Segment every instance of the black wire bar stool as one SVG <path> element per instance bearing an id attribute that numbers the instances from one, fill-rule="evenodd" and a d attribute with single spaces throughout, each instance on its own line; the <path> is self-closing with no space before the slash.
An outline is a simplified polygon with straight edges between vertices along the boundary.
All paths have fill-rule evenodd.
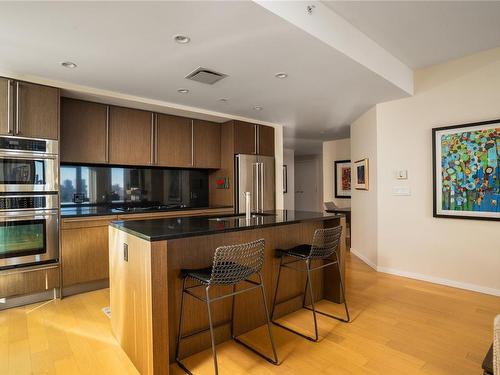
<path id="1" fill-rule="evenodd" d="M 318 341 L 317 313 L 319 314 L 345 322 L 349 322 L 350 318 L 346 299 L 344 283 L 340 268 L 338 251 L 341 237 L 342 227 L 338 226 L 332 228 L 316 229 L 313 238 L 312 245 L 304 244 L 288 249 L 276 249 L 276 256 L 280 258 L 280 262 L 275 293 L 274 295 L 271 316 L 272 323 L 280 327 L 314 342 Z M 302 307 L 313 312 L 315 337 L 311 337 L 284 325 L 274 320 L 274 313 L 276 305 L 287 302 L 287 300 L 276 303 L 282 267 L 301 272 L 306 272 L 306 282 L 303 295 Z M 320 311 L 316 310 L 314 302 L 314 295 L 311 276 L 311 272 L 322 269 L 329 266 L 336 266 L 339 274 L 340 280 L 343 303 L 345 308 L 346 319 L 339 317 Z M 312 267 L 311 262 L 314 260 L 321 260 L 325 261 L 320 266 Z M 306 299 L 308 288 L 311 298 L 311 307 L 306 305 Z M 298 262 L 305 262 L 305 269 L 294 266 Z M 294 259 L 286 262 L 283 260 L 288 257 Z"/>
<path id="2" fill-rule="evenodd" d="M 211 310 L 211 304 L 225 298 L 232 297 L 231 318 L 231 326 L 230 330 L 232 339 L 244 346 L 273 364 L 278 365 L 278 358 L 272 333 L 269 315 L 261 272 L 264 260 L 264 252 L 265 242 L 263 238 L 255 241 L 242 244 L 218 247 L 215 251 L 212 267 L 193 270 L 180 270 L 183 277 L 183 285 L 176 351 L 176 362 L 186 373 L 191 374 L 190 370 L 182 363 L 179 355 L 181 340 L 185 339 L 209 330 L 210 332 L 215 374 L 218 375 L 218 365 Z M 256 289 L 261 289 L 264 308 L 267 321 L 268 332 L 273 352 L 273 358 L 268 357 L 241 340 L 234 335 L 234 326 L 235 296 Z M 182 335 L 184 294 L 191 296 L 207 304 L 209 327 L 186 335 Z M 232 293 L 210 298 L 209 290 L 216 285 L 232 286 Z M 196 295 L 191 289 L 205 286 L 205 297 Z M 236 284 L 243 281 L 252 285 L 242 290 L 236 291 Z M 186 287 L 187 278 L 197 281 L 196 285 Z M 247 279 L 255 273 L 258 277 L 258 281 Z"/>

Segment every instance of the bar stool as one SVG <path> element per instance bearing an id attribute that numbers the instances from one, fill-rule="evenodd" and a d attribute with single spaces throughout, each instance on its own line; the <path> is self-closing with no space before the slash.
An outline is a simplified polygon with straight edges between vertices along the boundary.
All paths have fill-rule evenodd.
<path id="1" fill-rule="evenodd" d="M 176 353 L 176 361 L 183 370 L 190 374 L 189 370 L 181 361 L 179 354 L 181 340 L 203 332 L 210 331 L 215 374 L 218 374 L 217 356 L 214 335 L 214 328 L 211 313 L 211 304 L 228 297 L 232 297 L 231 328 L 231 337 L 236 341 L 273 364 L 278 365 L 278 359 L 273 338 L 261 272 L 264 260 L 264 250 L 265 242 L 263 238 L 252 242 L 236 245 L 218 247 L 215 251 L 212 267 L 193 270 L 180 270 L 183 278 L 183 285 L 181 301 L 181 309 L 178 330 Z M 236 295 L 253 290 L 258 288 L 261 290 L 265 314 L 267 321 L 268 331 L 274 358 L 270 358 L 243 342 L 234 335 L 234 299 Z M 205 329 L 186 335 L 182 335 L 184 294 L 189 295 L 207 304 L 209 327 Z M 217 285 L 232 286 L 232 293 L 211 298 L 209 292 L 212 287 Z M 199 287 L 205 287 L 205 297 L 198 296 L 190 290 Z M 236 291 L 236 284 L 243 281 L 253 285 L 242 290 Z M 187 278 L 197 282 L 194 286 L 186 287 Z M 254 274 L 258 275 L 258 282 L 247 279 Z"/>
<path id="2" fill-rule="evenodd" d="M 271 320 L 274 324 L 314 342 L 318 342 L 317 313 L 332 318 L 345 322 L 350 321 L 346 298 L 344 285 L 340 268 L 338 251 L 342 229 L 342 226 L 331 228 L 317 229 L 314 234 L 312 245 L 304 244 L 288 249 L 276 249 L 276 256 L 280 258 L 280 266 L 279 268 L 271 315 Z M 302 304 L 305 309 L 312 311 L 314 320 L 315 338 L 311 337 L 294 330 L 274 320 L 274 313 L 276 305 L 287 301 L 276 302 L 282 268 L 288 268 L 297 271 L 306 272 L 306 282 L 304 291 Z M 345 308 L 346 319 L 342 318 L 320 311 L 316 310 L 314 303 L 314 294 L 311 279 L 311 272 L 330 266 L 336 265 L 340 278 L 341 290 Z M 322 260 L 328 262 L 316 267 L 311 267 L 312 260 Z M 308 286 L 311 297 L 311 308 L 305 305 Z M 298 268 L 291 265 L 298 262 L 305 262 L 305 269 Z M 284 260 L 287 257 L 295 258 L 285 263 Z"/>

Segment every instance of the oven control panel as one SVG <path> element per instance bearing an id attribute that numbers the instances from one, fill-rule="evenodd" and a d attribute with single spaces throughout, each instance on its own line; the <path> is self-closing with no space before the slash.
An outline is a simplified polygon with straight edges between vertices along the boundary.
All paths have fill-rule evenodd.
<path id="1" fill-rule="evenodd" d="M 15 150 L 37 152 L 47 152 L 47 142 L 43 140 L 29 139 L 18 138 L 4 137 L 0 137 L 0 149 L 7 150 Z"/>

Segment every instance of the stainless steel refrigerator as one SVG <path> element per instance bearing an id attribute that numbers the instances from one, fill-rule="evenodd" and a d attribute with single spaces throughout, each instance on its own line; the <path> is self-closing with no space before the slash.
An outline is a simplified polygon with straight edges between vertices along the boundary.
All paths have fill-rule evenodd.
<path id="1" fill-rule="evenodd" d="M 275 210 L 275 161 L 274 157 L 242 154 L 235 155 L 235 193 L 236 213 L 245 213 L 245 200 L 244 193 L 248 191 L 252 193 L 252 212 L 259 212 L 271 210 Z"/>

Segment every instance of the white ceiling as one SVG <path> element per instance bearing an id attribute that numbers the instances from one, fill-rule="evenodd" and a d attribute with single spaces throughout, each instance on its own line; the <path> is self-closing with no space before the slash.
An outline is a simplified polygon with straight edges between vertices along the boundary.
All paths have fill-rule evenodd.
<path id="1" fill-rule="evenodd" d="M 347 137 L 350 123 L 373 104 L 406 96 L 406 92 L 393 83 L 324 42 L 253 2 L 187 2 L 0 2 L 0 73 L 37 77 L 139 97 L 280 124 L 285 126 L 286 147 L 299 148 L 298 153 L 311 152 L 321 144 L 320 140 Z M 379 4 L 371 3 L 354 4 L 350 3 L 328 4 L 390 53 L 413 68 L 500 44 L 491 34 L 492 19 L 498 18 L 498 6 L 463 7 L 453 13 L 446 10 L 459 8 L 452 5 L 430 6 L 423 10 L 420 5 Z M 212 86 L 203 85 L 183 78 L 198 66 L 214 69 L 230 76 Z M 181 46 L 173 41 L 172 36 L 179 33 L 190 35 L 191 43 Z M 60 62 L 68 60 L 77 63 L 79 67 L 71 70 L 60 67 Z M 285 81 L 275 78 L 273 74 L 284 71 L 290 75 Z M 178 88 L 189 88 L 190 94 L 178 94 Z M 263 111 L 254 111 L 254 105 L 262 105 Z M 474 13 L 474 19 L 459 12 Z M 218 98 L 229 98 L 227 103 L 219 102 Z M 462 21 L 465 32 L 458 28 Z M 439 27 L 440 22 L 450 27 Z"/>
<path id="2" fill-rule="evenodd" d="M 412 68 L 422 68 L 484 50 L 500 46 L 500 1 L 322 1 L 326 5 L 399 59 Z"/>

